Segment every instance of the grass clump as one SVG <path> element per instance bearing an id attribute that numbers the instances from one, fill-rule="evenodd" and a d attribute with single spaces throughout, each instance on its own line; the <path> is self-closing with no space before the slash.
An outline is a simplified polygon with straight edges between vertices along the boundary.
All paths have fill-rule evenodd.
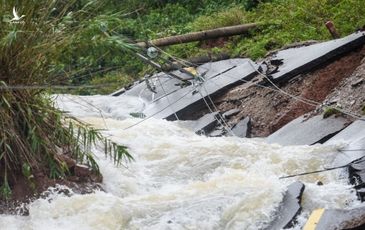
<path id="1" fill-rule="evenodd" d="M 237 7 L 233 8 L 231 8 L 224 11 L 220 12 L 210 15 L 204 15 L 199 17 L 195 20 L 189 25 L 192 31 L 196 31 L 213 29 L 221 27 L 237 25 L 244 23 L 246 19 L 245 15 L 245 11 L 241 8 Z"/>
<path id="2" fill-rule="evenodd" d="M 324 119 L 329 117 L 333 115 L 337 115 L 342 114 L 340 110 L 338 108 L 330 107 L 326 107 L 323 113 L 323 117 Z"/>
<path id="3" fill-rule="evenodd" d="M 99 170 L 90 148 L 99 141 L 105 141 L 105 153 L 111 156 L 116 163 L 132 159 L 125 147 L 104 139 L 98 131 L 72 118 L 65 119 L 64 114 L 54 107 L 47 91 L 36 86 L 47 86 L 51 88 L 53 84 L 68 84 L 73 80 L 70 74 L 81 70 L 70 66 L 66 69 L 56 68 L 64 56 L 71 50 L 84 45 L 80 35 L 84 34 L 88 27 L 79 22 L 87 20 L 92 23 L 96 8 L 91 2 L 83 6 L 77 5 L 78 1 L 55 1 L 51 0 L 25 1 L 17 8 L 19 14 L 27 15 L 19 22 L 10 22 L 12 9 L 18 1 L 10 1 L 1 2 L 0 14 L 5 16 L 0 23 L 0 198 L 10 198 L 12 187 L 19 177 L 23 177 L 32 184 L 35 172 L 43 174 L 52 179 L 65 177 L 70 174 L 69 170 L 62 156 L 67 155 L 75 159 L 77 163 L 88 164 L 97 174 Z M 99 42 L 109 38 L 101 37 L 101 32 L 93 34 Z M 114 37 L 115 41 L 108 40 L 107 42 L 119 42 L 120 47 L 126 44 Z M 73 53 L 76 60 L 78 53 Z"/>

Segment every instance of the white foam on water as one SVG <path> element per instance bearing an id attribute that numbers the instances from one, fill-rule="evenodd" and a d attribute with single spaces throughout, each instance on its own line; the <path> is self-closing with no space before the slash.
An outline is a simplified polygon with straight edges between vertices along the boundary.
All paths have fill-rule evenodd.
<path id="1" fill-rule="evenodd" d="M 302 201 L 303 211 L 299 218 L 299 225 L 293 229 L 300 229 L 304 224 L 311 211 L 317 208 L 347 208 L 359 205 L 354 192 L 344 178 L 340 178 L 338 172 L 332 171 L 295 178 L 278 179 L 282 176 L 321 169 L 330 165 L 336 156 L 336 146 L 317 145 L 311 146 L 283 146 L 267 144 L 259 139 L 245 139 L 233 137 L 211 138 L 197 135 L 189 130 L 179 126 L 179 122 L 170 122 L 162 120 L 149 119 L 134 127 L 127 128 L 141 120 L 127 116 L 130 111 L 139 111 L 130 103 L 119 103 L 114 107 L 107 97 L 95 96 L 81 98 L 95 104 L 83 112 L 77 105 L 78 97 L 72 96 L 72 101 L 63 97 L 63 109 L 71 111 L 76 116 L 98 128 L 105 129 L 104 134 L 114 141 L 129 147 L 129 152 L 134 156 L 135 161 L 124 166 L 115 166 L 110 159 L 106 158 L 101 150 L 95 151 L 104 179 L 103 185 L 106 191 L 87 195 L 74 195 L 70 197 L 56 196 L 50 202 L 42 199 L 37 200 L 30 205 L 30 215 L 26 217 L 12 216 L 0 216 L 0 226 L 4 226 L 8 229 L 185 229 L 258 229 L 266 226 L 273 218 L 275 211 L 282 199 L 287 186 L 298 179 L 306 185 Z M 102 105 L 111 108 L 104 119 L 92 111 L 91 107 Z M 127 101 L 131 98 L 117 97 L 121 101 Z M 316 181 L 323 181 L 323 186 L 316 185 Z"/>

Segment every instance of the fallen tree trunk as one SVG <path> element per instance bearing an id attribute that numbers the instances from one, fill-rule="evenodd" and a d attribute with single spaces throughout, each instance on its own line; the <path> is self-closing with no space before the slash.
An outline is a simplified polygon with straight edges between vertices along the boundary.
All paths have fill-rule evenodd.
<path id="1" fill-rule="evenodd" d="M 147 47 L 151 45 L 159 47 L 172 45 L 197 41 L 200 41 L 209 39 L 213 39 L 221 37 L 226 37 L 235 35 L 239 35 L 249 31 L 250 30 L 255 28 L 259 25 L 256 23 L 251 23 L 247 24 L 237 25 L 235 26 L 223 27 L 215 29 L 189 33 L 182 35 L 167 37 L 153 40 L 146 42 L 138 42 L 137 45 L 141 47 Z"/>

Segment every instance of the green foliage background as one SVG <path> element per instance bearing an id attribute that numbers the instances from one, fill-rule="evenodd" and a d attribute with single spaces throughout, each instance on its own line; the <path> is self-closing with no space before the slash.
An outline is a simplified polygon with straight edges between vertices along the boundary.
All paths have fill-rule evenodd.
<path id="1" fill-rule="evenodd" d="M 106 19 L 111 25 L 114 21 L 96 13 L 102 5 L 91 2 L 81 5 L 76 1 L 61 1 L 45 0 L 21 2 L 8 0 L 1 2 L 0 13 L 3 17 L 0 23 L 0 200 L 10 198 L 13 187 L 22 176 L 29 182 L 30 189 L 36 190 L 37 186 L 36 176 L 40 175 L 53 179 L 64 178 L 74 174 L 65 162 L 64 157 L 72 158 L 76 163 L 88 165 L 95 173 L 99 173 L 99 168 L 90 149 L 100 142 L 104 141 L 105 153 L 113 159 L 116 164 L 133 159 L 126 148 L 102 137 L 99 132 L 74 118 L 66 115 L 54 107 L 49 92 L 41 87 L 50 87 L 62 84 L 66 86 L 77 79 L 75 75 L 86 71 L 91 73 L 100 59 L 101 54 L 111 66 L 113 59 L 112 52 L 134 48 L 121 36 L 105 35 L 109 28 L 100 27 Z M 26 17 L 22 21 L 11 22 L 13 5 L 18 5 L 18 12 Z"/>
<path id="2" fill-rule="evenodd" d="M 79 22 L 71 15 L 69 19 L 72 23 L 82 23 L 86 30 L 77 39 L 77 44 L 64 52 L 60 61 L 57 66 L 60 72 L 68 69 L 87 67 L 88 71 L 76 74 L 70 83 L 79 84 L 104 82 L 98 78 L 119 79 L 110 75 L 125 76 L 128 80 L 119 82 L 120 87 L 141 76 L 141 72 L 145 70 L 145 65 L 128 52 L 124 52 L 118 44 L 107 40 L 100 32 L 107 29 L 113 35 L 119 38 L 121 36 L 132 41 L 142 41 L 190 32 L 251 22 L 258 22 L 262 24 L 260 28 L 244 36 L 238 36 L 228 39 L 223 46 L 212 48 L 204 48 L 201 42 L 172 46 L 164 49 L 173 55 L 184 58 L 222 52 L 235 56 L 243 56 L 255 59 L 262 57 L 269 51 L 290 43 L 311 40 L 327 40 L 331 38 L 324 25 L 326 21 L 332 20 L 340 32 L 344 36 L 365 25 L 365 1 L 361 0 L 269 0 L 265 1 L 245 0 L 204 0 L 200 1 L 190 0 L 153 0 L 143 1 L 137 0 L 117 1 L 110 0 L 104 2 L 103 6 L 98 8 L 98 16 L 89 21 Z M 96 90 L 83 90 L 76 92 L 81 94 L 98 93 Z M 115 86 L 105 89 L 99 93 L 109 93 L 114 90 Z M 82 0 L 78 7 L 90 2 Z M 112 69 L 113 73 L 105 74 Z"/>

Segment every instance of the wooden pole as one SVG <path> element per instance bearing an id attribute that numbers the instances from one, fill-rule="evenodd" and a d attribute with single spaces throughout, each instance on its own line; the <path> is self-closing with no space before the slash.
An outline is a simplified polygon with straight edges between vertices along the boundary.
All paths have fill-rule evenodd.
<path id="1" fill-rule="evenodd" d="M 217 29 L 208 30 L 196 32 L 188 33 L 187 34 L 168 37 L 153 40 L 146 42 L 138 42 L 137 45 L 141 47 L 145 48 L 151 45 L 159 47 L 191 42 L 217 38 L 221 37 L 225 37 L 243 34 L 248 31 L 257 27 L 259 25 L 256 23 L 251 23 L 249 24 L 245 24 L 233 26 L 217 28 Z"/>
<path id="2" fill-rule="evenodd" d="M 340 36 L 334 25 L 332 21 L 327 21 L 325 24 L 328 30 L 334 39 L 336 39 L 340 38 Z"/>

